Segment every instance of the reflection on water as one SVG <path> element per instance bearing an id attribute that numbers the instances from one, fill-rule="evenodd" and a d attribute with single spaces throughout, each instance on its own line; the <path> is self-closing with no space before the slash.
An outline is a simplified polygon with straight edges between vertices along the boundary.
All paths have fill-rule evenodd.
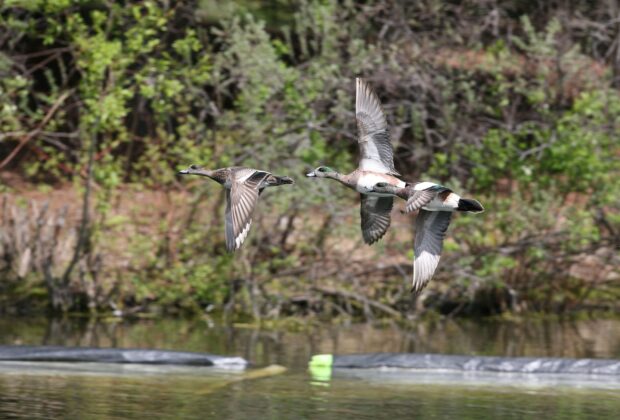
<path id="1" fill-rule="evenodd" d="M 439 376 L 417 373 L 405 377 L 378 375 L 362 372 L 346 374 L 336 373 L 327 381 L 311 377 L 305 370 L 311 354 L 370 352 L 423 352 L 515 356 L 547 356 L 620 358 L 620 321 L 607 320 L 494 322 L 442 321 L 420 324 L 405 330 L 394 327 L 374 328 L 368 324 L 343 327 L 317 327 L 301 333 L 264 331 L 211 325 L 208 321 L 171 319 L 134 322 L 113 321 L 2 319 L 0 323 L 0 344 L 62 345 L 74 346 L 162 348 L 241 356 L 260 366 L 279 364 L 291 368 L 286 374 L 256 379 L 245 378 L 240 372 L 227 373 L 193 369 L 164 371 L 116 366 L 66 367 L 61 365 L 3 364 L 0 368 L 0 418 L 8 417 L 169 418 L 341 418 L 346 415 L 362 418 L 399 417 L 456 417 L 460 418 L 565 416 L 573 418 L 611 418 L 620 411 L 617 385 L 608 389 L 597 377 L 570 386 L 550 376 L 539 380 L 524 378 L 519 387 L 511 383 L 514 378 L 487 377 L 473 382 L 469 376 L 450 375 Z"/>
<path id="2" fill-rule="evenodd" d="M 216 354 L 241 356 L 258 365 L 280 364 L 295 369 L 304 369 L 311 355 L 321 353 L 395 352 L 420 352 L 475 355 L 620 358 L 620 320 L 569 320 L 565 321 L 535 320 L 509 322 L 462 320 L 450 320 L 421 323 L 404 329 L 394 326 L 374 327 L 368 324 L 345 326 L 321 326 L 313 327 L 304 332 L 264 331 L 248 328 L 213 325 L 205 320 L 163 319 L 159 320 L 125 321 L 115 320 L 92 321 L 80 319 L 4 319 L 0 320 L 0 344 L 85 346 L 90 347 L 133 347 L 210 352 Z"/>

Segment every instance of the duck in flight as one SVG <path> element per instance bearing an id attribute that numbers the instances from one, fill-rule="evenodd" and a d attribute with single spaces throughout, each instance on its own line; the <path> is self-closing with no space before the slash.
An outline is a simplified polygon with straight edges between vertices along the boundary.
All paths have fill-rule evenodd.
<path id="1" fill-rule="evenodd" d="M 385 115 L 378 97 L 368 83 L 360 78 L 356 78 L 356 116 L 358 131 L 358 142 L 360 149 L 360 157 L 358 168 L 349 174 L 341 174 L 329 167 L 322 166 L 307 174 L 308 177 L 326 178 L 335 179 L 346 186 L 359 192 L 361 197 L 360 207 L 362 236 L 366 244 L 371 244 L 383 237 L 391 222 L 390 214 L 393 206 L 393 195 L 376 192 L 373 188 L 377 183 L 382 183 L 399 188 L 404 188 L 407 184 L 398 178 L 399 174 L 394 167 L 393 156 L 393 151 Z"/>
<path id="2" fill-rule="evenodd" d="M 225 230 L 226 236 L 226 247 L 229 252 L 233 252 L 241 247 L 249 232 L 252 221 L 252 213 L 260 195 L 265 188 L 287 184 L 295 183 L 291 178 L 284 176 L 276 176 L 269 172 L 243 167 L 230 167 L 212 170 L 208 170 L 196 165 L 192 165 L 178 173 L 184 175 L 190 174 L 209 178 L 221 184 L 226 190 Z"/>
<path id="3" fill-rule="evenodd" d="M 413 278 L 412 292 L 417 295 L 428 283 L 432 277 L 438 265 L 443 246 L 443 242 L 452 216 L 453 211 L 477 213 L 484 211 L 483 207 L 477 200 L 462 198 L 451 190 L 441 185 L 429 182 L 424 182 L 412 184 L 407 183 L 404 187 L 395 186 L 385 182 L 378 182 L 373 188 L 374 193 L 387 194 L 399 197 L 407 201 L 405 211 L 407 213 L 419 210 L 416 220 L 415 227 Z"/>

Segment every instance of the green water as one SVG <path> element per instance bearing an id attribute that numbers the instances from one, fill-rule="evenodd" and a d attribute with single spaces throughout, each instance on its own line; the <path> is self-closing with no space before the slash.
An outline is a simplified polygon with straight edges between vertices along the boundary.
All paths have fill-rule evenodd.
<path id="1" fill-rule="evenodd" d="M 178 349 L 241 356 L 253 362 L 257 369 L 272 364 L 280 364 L 289 368 L 284 374 L 254 379 L 239 371 L 216 371 L 211 368 L 171 368 L 151 366 L 13 363 L 0 363 L 0 418 L 282 418 L 286 419 L 309 418 L 543 418 L 616 418 L 620 412 L 620 380 L 592 377 L 577 381 L 560 377 L 521 375 L 488 375 L 423 373 L 402 375 L 362 372 L 335 372 L 329 377 L 313 377 L 305 368 L 311 354 L 393 351 L 514 356 L 551 356 L 620 358 L 620 321 L 608 320 L 505 322 L 450 321 L 421 324 L 405 330 L 394 327 L 375 328 L 369 325 L 311 328 L 302 333 L 263 331 L 240 327 L 216 326 L 205 320 L 178 320 L 86 322 L 76 320 L 54 321 L 26 319 L 1 319 L 0 324 L 0 344 L 21 344 Z"/>

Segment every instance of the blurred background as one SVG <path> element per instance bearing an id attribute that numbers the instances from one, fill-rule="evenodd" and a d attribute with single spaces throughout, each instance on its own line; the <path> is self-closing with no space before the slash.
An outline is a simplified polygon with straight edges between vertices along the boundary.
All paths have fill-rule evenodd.
<path id="1" fill-rule="evenodd" d="M 0 311 L 6 314 L 65 312 L 132 314 L 221 314 L 238 320 L 300 317 L 362 319 L 538 313 L 570 313 L 596 310 L 617 314 L 620 306 L 620 6 L 617 1 L 438 0 L 357 2 L 345 0 L 199 1 L 5 0 L 0 7 Z M 397 203 L 391 229 L 377 245 L 364 246 L 359 228 L 359 195 L 334 182 L 305 179 L 306 171 L 322 164 L 346 173 L 357 166 L 354 78 L 367 77 L 382 100 L 391 129 L 397 169 L 407 181 L 433 180 L 484 203 L 485 214 L 457 216 L 451 225 L 438 271 L 426 290 L 417 299 L 410 296 L 414 216 L 399 214 L 404 202 Z M 250 235 L 240 253 L 225 253 L 223 188 L 213 182 L 175 176 L 177 171 L 193 163 L 212 168 L 234 165 L 256 167 L 294 178 L 297 185 L 270 190 L 260 198 Z"/>

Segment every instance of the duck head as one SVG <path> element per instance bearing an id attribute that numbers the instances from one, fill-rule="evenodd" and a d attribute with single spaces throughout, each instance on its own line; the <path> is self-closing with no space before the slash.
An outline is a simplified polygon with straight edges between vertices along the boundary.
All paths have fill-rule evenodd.
<path id="1" fill-rule="evenodd" d="M 209 171 L 198 165 L 192 164 L 186 169 L 180 171 L 177 173 L 181 175 L 192 174 L 204 176 L 209 176 L 210 171 Z"/>
<path id="2" fill-rule="evenodd" d="M 307 177 L 312 177 L 325 178 L 337 173 L 333 169 L 326 166 L 322 166 L 318 167 L 312 171 L 306 174 Z"/>

